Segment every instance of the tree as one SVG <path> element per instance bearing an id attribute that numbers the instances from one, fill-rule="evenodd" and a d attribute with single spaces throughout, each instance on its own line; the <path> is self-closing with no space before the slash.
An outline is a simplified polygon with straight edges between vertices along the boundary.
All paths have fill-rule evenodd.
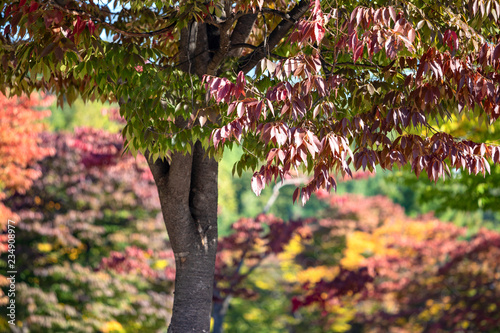
<path id="1" fill-rule="evenodd" d="M 17 286 L 17 308 L 16 321 L 25 329 L 35 332 L 76 332 L 153 331 L 162 329 L 171 316 L 170 309 L 164 304 L 172 304 L 174 262 L 173 253 L 165 243 L 165 232 L 160 213 L 160 207 L 154 182 L 144 157 L 135 159 L 129 154 L 120 155 L 123 138 L 119 135 L 88 128 L 80 128 L 73 133 L 45 133 L 39 138 L 44 141 L 41 148 L 55 151 L 54 155 L 43 159 L 37 164 L 41 175 L 25 193 L 8 196 L 3 202 L 20 218 L 16 231 L 16 265 L 20 274 Z M 9 331 L 7 321 L 1 321 L 0 330 Z"/>
<path id="2" fill-rule="evenodd" d="M 35 162 L 53 153 L 53 149 L 40 146 L 41 140 L 38 136 L 45 126 L 39 121 L 49 114 L 48 110 L 41 111 L 36 109 L 51 105 L 52 97 L 33 95 L 9 99 L 4 95 L 0 93 L 0 106 L 2 110 L 0 117 L 0 199 L 4 199 L 7 193 L 24 193 L 42 173 L 34 166 Z M 12 243 L 12 235 L 7 232 L 8 219 L 16 221 L 17 215 L 0 202 L 0 228 L 4 234 L 0 235 L 0 254 L 6 253 L 10 261 L 15 255 L 15 243 Z M 0 290 L 0 305 L 6 305 L 9 300 L 5 294 Z M 5 286 L 10 284 L 5 276 L 0 275 L 0 286 Z"/>
<path id="3" fill-rule="evenodd" d="M 500 163 L 500 146 L 458 139 L 431 126 L 429 119 L 450 122 L 450 115 L 464 112 L 492 123 L 500 116 L 499 94 L 500 48 L 498 41 L 500 5 L 497 1 L 446 2 L 432 5 L 418 0 L 397 2 L 381 1 L 366 7 L 360 2 L 338 1 L 334 4 L 304 1 L 291 2 L 237 1 L 117 1 L 112 4 L 90 1 L 71 0 L 31 1 L 5 1 L 0 5 L 1 15 L 0 57 L 4 74 L 0 78 L 0 89 L 14 95 L 42 88 L 58 95 L 59 103 L 73 102 L 78 95 L 87 100 L 117 101 L 127 123 L 123 131 L 129 151 L 145 153 L 157 185 L 164 218 L 175 256 L 177 270 L 171 332 L 208 331 L 217 240 L 217 158 L 236 141 L 246 151 L 234 169 L 238 174 L 244 169 L 258 170 L 251 181 L 257 195 L 265 185 L 288 174 L 295 168 L 312 172 L 311 182 L 295 191 L 295 199 L 301 198 L 303 203 L 319 188 L 335 189 L 334 171 L 349 175 L 351 166 L 372 170 L 378 164 L 385 169 L 409 163 L 417 176 L 424 170 L 432 181 L 450 174 L 450 167 L 485 174 L 489 169 L 487 158 Z"/>
<path id="4" fill-rule="evenodd" d="M 439 221 L 429 214 L 413 219 L 405 215 L 402 207 L 382 196 L 364 197 L 358 195 L 332 196 L 321 194 L 322 198 L 330 203 L 330 208 L 325 211 L 322 219 L 309 224 L 312 237 L 301 242 L 302 250 L 293 257 L 299 268 L 293 276 L 303 286 L 292 300 L 293 310 L 301 319 L 302 331 L 310 327 L 318 328 L 322 332 L 366 331 L 381 332 L 399 331 L 404 332 L 446 332 L 454 331 L 497 332 L 500 317 L 497 313 L 500 289 L 495 283 L 499 273 L 499 262 L 495 259 L 500 248 L 500 233 L 485 228 L 473 233 L 468 229 Z M 359 292 L 350 293 L 347 298 L 344 293 L 348 288 L 359 285 Z M 344 311 L 343 315 L 338 311 L 339 307 Z M 341 326 L 343 316 L 346 325 Z M 341 280 L 345 276 L 349 276 L 348 280 Z"/>
<path id="5" fill-rule="evenodd" d="M 51 113 L 47 110 L 41 111 L 36 108 L 47 107 L 52 103 L 53 99 L 48 96 L 37 96 L 36 94 L 9 99 L 4 95 L 0 93 L 0 104 L 3 110 L 0 120 L 0 129 L 1 133 L 0 142 L 0 185 L 3 190 L 11 190 L 23 193 L 32 185 L 32 181 L 40 177 L 41 172 L 33 168 L 33 164 L 37 161 L 53 153 L 53 149 L 40 147 L 41 140 L 38 136 L 43 130 L 45 126 L 39 121 L 47 116 Z"/>

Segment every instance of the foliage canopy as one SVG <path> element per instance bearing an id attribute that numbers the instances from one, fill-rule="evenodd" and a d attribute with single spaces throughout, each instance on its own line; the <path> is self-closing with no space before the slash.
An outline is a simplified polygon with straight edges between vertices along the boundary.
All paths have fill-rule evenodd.
<path id="1" fill-rule="evenodd" d="M 432 125 L 431 119 L 447 122 L 459 112 L 492 124 L 500 115 L 499 91 L 500 47 L 498 43 L 500 4 L 496 1 L 449 1 L 439 4 L 418 1 L 378 2 L 368 7 L 363 2 L 275 2 L 255 1 L 219 2 L 191 1 L 115 1 L 114 5 L 82 1 L 5 1 L 2 6 L 0 58 L 4 74 L 0 80 L 0 88 L 13 94 L 43 89 L 56 93 L 61 104 L 65 101 L 71 103 L 78 97 L 119 102 L 127 124 L 123 131 L 131 151 L 149 151 L 156 158 L 178 151 L 191 152 L 191 143 L 200 140 L 207 149 L 210 136 L 218 154 L 235 140 L 243 146 L 245 153 L 234 169 L 238 173 L 247 168 L 257 170 L 261 162 L 264 166 L 253 176 L 252 187 L 257 194 L 272 178 L 287 177 L 294 168 L 305 169 L 315 174 L 310 183 L 297 193 L 305 202 L 315 189 L 336 187 L 332 171 L 350 175 L 350 166 L 371 170 L 378 164 L 387 169 L 409 163 L 417 176 L 424 170 L 433 181 L 450 173 L 450 167 L 466 169 L 470 174 L 489 171 L 488 157 L 500 162 L 500 147 L 458 139 Z M 184 45 L 199 24 L 208 31 L 209 39 L 203 50 L 197 45 Z M 202 83 L 213 100 L 206 98 Z M 237 38 L 249 32 L 249 38 Z"/>

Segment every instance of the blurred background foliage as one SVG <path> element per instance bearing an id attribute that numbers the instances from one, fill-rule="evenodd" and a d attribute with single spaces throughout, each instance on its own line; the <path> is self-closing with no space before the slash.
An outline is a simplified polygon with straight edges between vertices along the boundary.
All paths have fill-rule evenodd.
<path id="1" fill-rule="evenodd" d="M 339 180 L 337 194 L 318 192 L 305 207 L 291 204 L 294 185 L 266 189 L 257 198 L 250 189 L 250 173 L 233 178 L 232 169 L 242 152 L 236 148 L 227 151 L 219 167 L 219 204 L 220 250 L 216 272 L 215 298 L 213 332 L 446 332 L 497 332 L 500 324 L 500 167 L 492 166 L 490 176 L 457 174 L 445 182 L 430 183 L 423 174 L 418 180 L 407 168 L 389 173 L 358 173 L 355 180 Z M 20 222 L 16 231 L 18 280 L 17 327 L 24 332 L 165 332 L 169 320 L 175 268 L 159 209 L 155 187 L 144 159 L 122 154 L 115 107 L 111 105 L 76 103 L 62 109 L 50 106 L 52 114 L 44 120 L 49 130 L 41 136 L 40 149 L 54 150 L 53 154 L 30 166 L 40 174 L 26 191 L 5 190 L 2 202 Z M 487 131 L 473 120 L 463 119 L 451 127 L 440 129 L 458 136 L 498 143 L 500 128 L 496 125 Z M 12 329 L 3 315 L 0 319 L 0 332 Z M 1 247 L 2 264 L 5 269 L 5 247 Z"/>

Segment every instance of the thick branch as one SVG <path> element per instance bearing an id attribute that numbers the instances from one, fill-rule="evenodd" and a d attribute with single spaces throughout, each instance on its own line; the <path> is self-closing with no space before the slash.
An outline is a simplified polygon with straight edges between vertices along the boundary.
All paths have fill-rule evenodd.
<path id="1" fill-rule="evenodd" d="M 191 214 L 189 200 L 190 202 L 191 176 L 193 159 L 193 155 L 174 152 L 169 165 L 165 160 L 158 160 L 153 162 L 149 156 L 146 157 L 157 186 L 163 215 L 173 250 L 177 254 L 190 253 L 192 244 L 200 244 L 200 240 L 196 236 L 198 230 Z"/>
<path id="2" fill-rule="evenodd" d="M 236 57 L 241 55 L 241 50 L 234 49 L 234 46 L 246 42 L 249 36 L 257 18 L 258 14 L 257 13 L 253 14 L 246 14 L 239 18 L 232 33 L 231 38 L 231 50 L 228 55 Z"/>
<path id="3" fill-rule="evenodd" d="M 294 19 L 294 18 L 289 15 L 291 14 L 285 13 L 283 12 L 278 10 L 265 7 L 263 7 L 261 11 L 261 12 L 266 13 L 270 13 L 279 16 L 285 20 L 289 21 L 294 24 L 298 21 Z"/>
<path id="4" fill-rule="evenodd" d="M 220 27 L 220 46 L 211 60 L 207 67 L 207 74 L 211 75 L 215 75 L 217 69 L 228 53 L 230 49 L 230 40 L 229 31 L 233 23 L 232 19 L 227 19 Z"/>
<path id="5" fill-rule="evenodd" d="M 246 74 L 263 59 L 275 47 L 294 25 L 292 22 L 296 22 L 305 14 L 309 7 L 310 3 L 309 1 L 301 0 L 288 14 L 291 19 L 284 19 L 279 23 L 266 40 L 259 45 L 257 49 L 250 54 L 240 59 L 237 72 L 242 71 Z"/>
<path id="6" fill-rule="evenodd" d="M 198 22 L 192 22 L 186 27 L 181 30 L 181 38 L 179 48 L 179 68 L 185 72 L 197 74 L 200 77 L 207 73 L 207 66 L 210 60 L 208 49 L 207 28 L 206 24 Z"/>
<path id="7" fill-rule="evenodd" d="M 255 50 L 259 47 L 252 44 L 246 43 L 238 43 L 236 44 L 231 44 L 231 48 L 233 49 L 246 48 L 251 48 L 249 49 Z"/>
<path id="8" fill-rule="evenodd" d="M 232 45 L 231 44 L 231 49 L 249 48 L 253 50 L 255 50 L 259 47 L 254 45 L 246 43 L 240 43 Z M 269 53 L 270 56 L 277 59 L 284 60 L 288 58 L 281 56 L 274 53 Z"/>

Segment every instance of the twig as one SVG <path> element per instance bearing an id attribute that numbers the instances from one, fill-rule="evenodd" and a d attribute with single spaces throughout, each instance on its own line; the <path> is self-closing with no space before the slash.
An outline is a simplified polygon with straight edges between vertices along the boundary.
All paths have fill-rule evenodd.
<path id="1" fill-rule="evenodd" d="M 263 210 L 264 214 L 268 212 L 278 197 L 280 193 L 280 189 L 284 186 L 291 185 L 299 185 L 303 183 L 307 183 L 309 180 L 309 178 L 303 177 L 299 178 L 294 178 L 285 180 L 280 183 L 276 184 L 273 188 L 273 193 L 266 204 Z"/>
<path id="2" fill-rule="evenodd" d="M 109 23 L 101 19 L 90 14 L 83 10 L 77 9 L 68 9 L 60 5 L 53 0 L 48 0 L 47 4 L 52 6 L 67 14 L 86 17 L 106 27 L 115 32 L 125 36 L 132 37 L 150 37 L 163 34 L 174 29 L 178 20 L 177 19 L 171 24 L 164 28 L 158 30 L 147 32 L 133 32 L 120 29 Z"/>

